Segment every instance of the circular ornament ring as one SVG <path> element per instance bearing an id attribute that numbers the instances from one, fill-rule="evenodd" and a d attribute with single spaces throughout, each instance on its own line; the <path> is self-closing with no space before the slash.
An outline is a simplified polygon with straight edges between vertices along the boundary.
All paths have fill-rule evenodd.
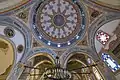
<path id="1" fill-rule="evenodd" d="M 8 37 L 14 37 L 15 35 L 15 30 L 14 32 L 13 28 L 8 27 L 4 29 L 4 34 Z"/>
<path id="2" fill-rule="evenodd" d="M 33 7 L 31 11 L 30 20 L 31 27 L 35 35 L 38 40 L 43 42 L 45 44 L 49 46 L 51 46 L 55 48 L 61 48 L 69 46 L 77 42 L 77 41 L 82 39 L 85 33 L 86 29 L 86 22 L 87 24 L 86 18 L 86 14 L 85 7 L 79 1 L 75 0 L 45 0 L 43 1 L 38 1 Z"/>

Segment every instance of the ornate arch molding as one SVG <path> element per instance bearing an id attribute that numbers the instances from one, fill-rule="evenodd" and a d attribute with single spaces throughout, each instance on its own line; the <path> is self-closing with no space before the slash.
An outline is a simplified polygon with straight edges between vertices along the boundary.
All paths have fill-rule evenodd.
<path id="1" fill-rule="evenodd" d="M 94 38 L 97 31 L 100 27 L 109 22 L 115 20 L 120 19 L 120 14 L 114 13 L 110 13 L 102 15 L 98 18 L 97 17 L 97 21 L 96 19 L 89 27 L 88 32 L 88 39 L 90 47 L 96 52 L 94 41 Z"/>
<path id="2" fill-rule="evenodd" d="M 56 54 L 55 52 L 47 48 L 38 48 L 31 50 L 22 58 L 21 62 L 24 63 L 25 63 L 30 59 L 37 55 L 40 55 L 41 53 L 41 55 L 47 54 L 50 59 L 54 59 L 52 60 L 53 64 L 55 62 Z M 47 55 L 45 55 L 45 56 L 46 56 Z"/>
<path id="3" fill-rule="evenodd" d="M 98 0 L 84 0 L 84 1 L 86 4 L 91 6 L 91 7 L 100 9 L 105 11 L 112 12 L 120 12 L 120 6 L 115 6 L 108 4 L 104 4 L 106 3 L 101 2 Z"/>
<path id="4" fill-rule="evenodd" d="M 20 2 L 15 4 L 13 1 L 13 3 L 14 5 L 9 6 L 11 5 L 9 5 L 0 9 L 0 15 L 2 16 L 6 15 L 10 15 L 14 13 L 17 13 L 18 11 L 28 7 L 29 6 L 35 2 L 35 0 L 22 0 L 24 1 L 20 1 Z M 5 3 L 9 3 L 8 0 L 4 0 L 0 2 L 2 3 L 0 4 L 4 5 Z"/>
<path id="5" fill-rule="evenodd" d="M 71 59 L 71 61 L 75 61 L 82 64 L 82 65 L 86 66 L 87 65 L 83 62 L 77 59 Z M 77 54 L 78 54 L 78 53 L 77 52 Z M 69 63 L 69 62 L 68 61 L 68 63 Z"/>
<path id="6" fill-rule="evenodd" d="M 28 60 L 33 56 L 43 53 L 45 53 L 52 57 L 54 62 L 55 62 L 56 55 L 55 52 L 47 48 L 35 48 L 37 49 L 30 50 L 26 53 L 28 54 L 25 54 L 23 58 L 22 57 L 21 62 L 18 63 L 15 68 L 14 71 L 13 75 L 8 79 L 11 80 L 18 80 L 24 69 L 25 69 L 24 64 L 27 63 Z"/>
<path id="7" fill-rule="evenodd" d="M 94 51 L 90 48 L 85 46 L 80 46 L 82 47 L 74 47 L 69 49 L 64 53 L 63 54 L 61 57 L 61 60 L 64 60 L 60 62 L 65 62 L 63 63 L 62 63 L 64 68 L 66 68 L 68 60 L 70 59 L 70 57 L 76 54 L 76 52 L 80 54 L 83 54 L 88 56 L 92 58 L 94 60 L 92 61 L 96 61 L 95 62 L 99 60 L 99 59 L 95 52 L 92 52 Z M 75 52 L 75 53 L 74 54 L 74 52 Z"/>

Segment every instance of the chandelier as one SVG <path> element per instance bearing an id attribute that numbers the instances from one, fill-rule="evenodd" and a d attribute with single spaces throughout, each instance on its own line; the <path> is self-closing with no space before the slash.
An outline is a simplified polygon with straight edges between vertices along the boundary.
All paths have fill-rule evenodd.
<path id="1" fill-rule="evenodd" d="M 71 73 L 69 71 L 62 68 L 56 68 L 58 67 L 54 68 L 48 69 L 46 71 L 41 78 L 43 78 L 39 80 L 70 80 L 71 78 Z"/>
<path id="2" fill-rule="evenodd" d="M 39 79 L 36 80 L 72 80 L 72 78 L 73 76 L 71 75 L 76 74 L 90 74 L 90 72 L 85 72 L 87 73 L 84 72 L 80 73 L 76 72 L 78 73 L 74 73 L 74 71 L 79 70 L 86 68 L 93 67 L 97 66 L 97 64 L 90 65 L 78 68 L 69 70 L 61 67 L 60 64 L 59 57 L 56 57 L 56 62 L 55 67 L 53 67 L 45 69 L 45 71 L 41 74 L 35 74 L 37 73 L 32 74 L 28 72 L 29 73 L 24 72 L 21 74 L 28 74 L 33 77 L 35 78 L 35 76 L 40 76 Z M 36 70 L 40 70 L 40 68 L 36 68 L 27 66 L 23 66 L 26 68 L 24 69 Z"/>
<path id="3" fill-rule="evenodd" d="M 71 78 L 71 73 L 66 69 L 60 67 L 60 64 L 59 57 L 56 57 L 56 66 L 55 67 L 46 69 L 46 70 L 41 77 L 41 79 L 39 80 L 70 80 Z"/>

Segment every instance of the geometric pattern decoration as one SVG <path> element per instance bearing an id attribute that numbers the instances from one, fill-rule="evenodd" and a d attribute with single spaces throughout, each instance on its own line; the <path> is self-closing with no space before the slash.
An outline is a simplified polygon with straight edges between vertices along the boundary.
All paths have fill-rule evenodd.
<path id="1" fill-rule="evenodd" d="M 114 60 L 113 59 L 111 56 L 106 53 L 102 53 L 102 57 L 101 55 L 103 61 L 105 62 L 110 69 L 114 72 L 120 69 L 120 65 Z"/>
<path id="2" fill-rule="evenodd" d="M 104 45 L 109 41 L 110 37 L 110 35 L 106 33 L 101 30 L 97 32 L 96 39 L 103 45 Z"/>
<path id="3" fill-rule="evenodd" d="M 55 47 L 56 48 L 60 48 L 72 45 L 72 44 L 78 40 L 80 40 L 83 36 L 85 32 L 86 26 L 86 17 L 85 10 L 81 3 L 79 1 L 73 0 L 75 1 L 69 0 L 44 0 L 44 2 L 41 0 L 42 1 L 38 1 L 38 3 L 34 6 L 32 12 L 31 10 L 31 14 L 32 18 L 30 24 L 31 22 L 31 27 L 34 33 L 38 40 L 42 41 L 45 44 L 49 46 Z"/>

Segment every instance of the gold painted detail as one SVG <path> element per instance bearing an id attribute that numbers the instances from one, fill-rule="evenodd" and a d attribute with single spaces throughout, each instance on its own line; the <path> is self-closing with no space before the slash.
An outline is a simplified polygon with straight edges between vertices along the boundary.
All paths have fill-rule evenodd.
<path id="1" fill-rule="evenodd" d="M 3 41 L 0 41 L 0 50 L 4 52 L 5 54 L 5 56 L 8 50 L 8 44 Z"/>
<path id="2" fill-rule="evenodd" d="M 15 14 L 15 16 L 16 16 L 21 19 L 26 23 L 28 22 L 29 9 L 30 8 L 24 8 L 26 9 L 22 9 L 22 11 Z"/>
<path id="3" fill-rule="evenodd" d="M 13 47 L 11 43 L 4 39 L 0 38 L 0 80 L 6 80 L 7 76 L 9 75 L 10 71 L 12 68 L 14 60 L 14 51 Z"/>
<path id="4" fill-rule="evenodd" d="M 4 13 L 9 11 L 14 10 L 20 7 L 21 6 L 25 5 L 26 4 L 32 0 L 1 0 L 3 1 L 0 0 L 0 13 Z M 10 4 L 7 4 L 8 3 Z"/>

